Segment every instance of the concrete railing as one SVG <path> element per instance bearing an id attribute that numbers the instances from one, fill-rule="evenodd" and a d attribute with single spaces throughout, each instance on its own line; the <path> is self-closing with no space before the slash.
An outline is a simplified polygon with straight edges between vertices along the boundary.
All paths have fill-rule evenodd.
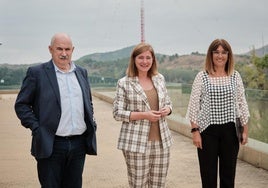
<path id="1" fill-rule="evenodd" d="M 240 148 L 238 156 L 239 159 L 249 163 L 257 167 L 259 167 L 268 170 L 268 153 L 256 150 L 255 148 L 250 147 L 246 145 L 240 145 Z M 186 123 L 177 120 L 173 120 L 172 117 L 168 117 L 167 119 L 169 124 L 168 124 L 170 129 L 179 133 L 186 136 L 191 138 L 190 128 L 189 124 L 184 124 Z"/>
<path id="2" fill-rule="evenodd" d="M 243 146 L 241 144 L 240 148 L 238 158 L 255 166 L 258 167 L 268 170 L 268 153 L 258 150 L 255 148 L 248 146 L 249 145 Z M 191 138 L 190 127 L 188 122 L 184 118 L 177 114 L 173 114 L 167 118 L 168 124 L 170 129 L 181 134 L 190 138 Z M 96 91 L 92 90 L 92 95 L 102 100 L 112 104 L 114 95 L 114 92 L 106 92 Z M 11 94 L 17 94 L 19 90 L 0 90 L 0 99 L 5 98 L 2 96 L 6 95 Z"/>
<path id="3" fill-rule="evenodd" d="M 19 90 L 0 90 L 0 94 L 18 94 Z"/>
<path id="4" fill-rule="evenodd" d="M 250 147 L 246 145 L 244 146 L 240 145 L 240 148 L 238 156 L 239 159 L 249 163 L 257 167 L 259 167 L 268 170 L 268 153 L 256 150 L 255 148 Z M 177 114 L 173 114 L 167 118 L 168 123 L 169 127 L 171 130 L 179 133 L 187 137 L 191 138 L 192 136 L 190 132 L 190 126 L 188 122 L 184 118 Z M 113 103 L 114 92 L 105 92 L 93 91 L 92 94 L 96 97 L 100 99 L 109 103 Z"/>

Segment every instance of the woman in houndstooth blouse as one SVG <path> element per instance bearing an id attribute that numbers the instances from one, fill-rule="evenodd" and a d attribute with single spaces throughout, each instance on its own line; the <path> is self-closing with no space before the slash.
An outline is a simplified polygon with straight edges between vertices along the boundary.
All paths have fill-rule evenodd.
<path id="1" fill-rule="evenodd" d="M 172 137 L 165 118 L 167 115 L 171 114 L 172 106 L 171 101 L 167 93 L 164 77 L 157 71 L 157 64 L 155 55 L 152 47 L 148 44 L 144 43 L 139 43 L 133 50 L 130 58 L 130 62 L 127 71 L 127 75 L 119 80 L 117 84 L 117 89 L 113 105 L 113 116 L 118 121 L 122 121 L 121 129 L 118 141 L 118 149 L 122 149 L 127 166 L 129 185 L 131 187 L 137 187 L 141 188 L 146 187 L 157 188 L 161 188 L 165 187 L 166 178 L 169 164 L 170 151 L 169 149 L 172 143 Z"/>
<path id="2" fill-rule="evenodd" d="M 220 188 L 234 188 L 236 165 L 237 157 L 239 149 L 239 142 L 236 135 L 235 120 L 239 116 L 244 127 L 243 138 L 241 144 L 246 144 L 248 139 L 248 127 L 249 111 L 244 92 L 244 86 L 240 74 L 234 70 L 234 61 L 231 47 L 227 41 L 223 39 L 215 39 L 210 45 L 207 52 L 205 66 L 205 71 L 202 71 L 197 74 L 193 84 L 187 113 L 186 117 L 190 120 L 193 144 L 197 147 L 202 185 L 203 188 L 217 188 L 217 182 L 218 162 L 219 160 L 219 166 Z"/>

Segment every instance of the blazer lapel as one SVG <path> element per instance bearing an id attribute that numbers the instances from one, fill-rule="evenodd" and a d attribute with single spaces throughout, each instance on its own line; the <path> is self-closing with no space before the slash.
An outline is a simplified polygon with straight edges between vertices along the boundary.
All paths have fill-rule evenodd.
<path id="1" fill-rule="evenodd" d="M 163 83 L 159 77 L 157 76 L 153 76 L 152 79 L 154 86 L 155 87 L 157 91 L 159 104 L 159 108 L 161 108 L 166 104 L 163 104 L 164 98 L 165 97 L 164 94 L 163 87 Z"/>
<path id="2" fill-rule="evenodd" d="M 60 95 L 59 88 L 56 75 L 54 66 L 52 61 L 51 61 L 47 63 L 45 67 L 45 70 L 49 80 L 54 92 L 59 103 L 60 104 L 61 104 L 60 99 Z"/>
<path id="3" fill-rule="evenodd" d="M 140 96 L 140 97 L 144 102 L 149 109 L 150 109 L 150 107 L 149 102 L 145 93 L 143 89 L 139 83 L 138 78 L 136 77 L 132 78 L 128 78 L 130 79 L 130 83 L 135 91 L 136 91 L 137 95 Z"/>

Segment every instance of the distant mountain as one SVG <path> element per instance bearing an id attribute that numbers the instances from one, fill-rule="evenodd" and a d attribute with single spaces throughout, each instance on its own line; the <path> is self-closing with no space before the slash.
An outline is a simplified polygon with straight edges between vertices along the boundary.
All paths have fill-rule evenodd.
<path id="1" fill-rule="evenodd" d="M 128 47 L 113 51 L 109 52 L 97 53 L 95 53 L 81 57 L 79 60 L 87 59 L 91 59 L 95 61 L 101 61 L 103 62 L 108 61 L 112 61 L 120 59 L 127 58 L 129 57 L 134 47 L 134 45 L 129 47 Z"/>
<path id="2" fill-rule="evenodd" d="M 108 77 L 115 77 L 117 78 L 123 76 L 129 62 L 129 58 L 134 47 L 134 46 L 127 47 L 117 50 L 110 52 L 89 54 L 81 58 L 76 61 L 77 64 L 82 66 L 89 70 L 90 73 L 93 74 L 104 75 Z M 158 67 L 161 71 L 165 70 L 166 71 L 174 71 L 178 69 L 191 70 L 200 70 L 203 68 L 206 56 L 206 54 L 201 54 L 197 53 L 193 53 L 188 55 L 177 55 L 179 54 L 170 55 L 160 54 L 156 53 L 157 63 L 158 61 Z M 250 63 L 250 56 L 246 55 L 235 55 L 235 62 L 239 64 L 240 63 Z"/>
<path id="3" fill-rule="evenodd" d="M 135 47 L 133 46 L 128 47 L 117 50 L 110 52 L 89 54 L 75 61 L 77 64 L 87 69 L 90 76 L 96 78 L 109 78 L 109 80 L 117 79 L 123 77 L 127 68 L 132 50 Z M 187 83 L 192 83 L 193 80 L 197 72 L 203 69 L 204 64 L 206 56 L 205 54 L 200 54 L 197 52 L 187 55 L 180 55 L 176 54 L 172 55 L 156 54 L 158 64 L 158 68 L 161 73 L 165 76 L 168 82 Z M 15 84 L 19 85 L 24 77 L 27 69 L 28 65 L 16 65 L 0 64 L 0 78 L 5 80 L 5 84 L 10 85 Z M 235 62 L 238 64 L 250 64 L 250 55 L 235 55 Z"/>
<path id="4" fill-rule="evenodd" d="M 132 51 L 135 46 L 136 45 L 133 45 L 131 46 L 119 49 L 114 51 L 106 52 L 100 52 L 87 55 L 86 55 L 82 57 L 77 60 L 79 62 L 90 59 L 94 61 L 101 62 L 116 61 L 122 59 L 128 59 L 130 56 Z M 189 55 L 179 55 L 180 59 L 184 59 L 186 60 L 182 60 L 185 61 L 189 63 L 195 62 L 196 59 L 199 64 L 200 62 L 200 60 L 203 59 L 206 54 L 193 53 Z M 262 57 L 267 54 L 268 54 L 268 45 L 258 49 L 255 49 L 255 52 L 256 56 L 261 57 Z M 168 55 L 156 53 L 156 58 L 157 56 L 158 61 L 162 59 L 164 58 L 162 57 L 169 57 L 176 56 L 176 54 L 169 56 L 171 55 Z M 251 51 L 245 53 L 234 55 L 239 57 L 245 55 L 247 56 L 251 56 L 252 54 L 252 49 Z M 185 56 L 186 57 L 188 58 L 185 59 Z"/>
<path id="5" fill-rule="evenodd" d="M 244 54 L 247 55 L 251 56 L 254 50 L 255 50 L 255 55 L 259 57 L 262 57 L 268 54 L 268 45 L 266 45 L 260 48 L 256 49 L 254 49 L 254 48 L 248 52 Z"/>

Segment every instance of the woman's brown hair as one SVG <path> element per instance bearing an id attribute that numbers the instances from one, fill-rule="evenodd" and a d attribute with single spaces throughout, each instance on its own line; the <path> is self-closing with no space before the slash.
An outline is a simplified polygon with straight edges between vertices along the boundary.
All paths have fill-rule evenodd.
<path id="1" fill-rule="evenodd" d="M 234 62 L 233 53 L 230 45 L 226 40 L 222 39 L 215 39 L 210 45 L 207 52 L 205 66 L 205 70 L 210 74 L 214 74 L 215 72 L 215 70 L 213 60 L 213 52 L 214 50 L 215 52 L 220 45 L 224 50 L 228 52 L 228 58 L 225 67 L 225 71 L 229 77 L 234 71 Z"/>
<path id="2" fill-rule="evenodd" d="M 126 71 L 126 75 L 130 77 L 133 77 L 138 76 L 138 72 L 137 68 L 135 64 L 135 58 L 142 53 L 146 51 L 150 51 L 151 55 L 152 55 L 153 61 L 152 65 L 149 71 L 148 72 L 148 76 L 151 77 L 154 75 L 156 75 L 158 73 L 157 68 L 157 64 L 155 54 L 153 49 L 151 45 L 146 43 L 141 43 L 134 47 L 134 48 L 131 54 L 131 55 L 128 67 Z"/>

